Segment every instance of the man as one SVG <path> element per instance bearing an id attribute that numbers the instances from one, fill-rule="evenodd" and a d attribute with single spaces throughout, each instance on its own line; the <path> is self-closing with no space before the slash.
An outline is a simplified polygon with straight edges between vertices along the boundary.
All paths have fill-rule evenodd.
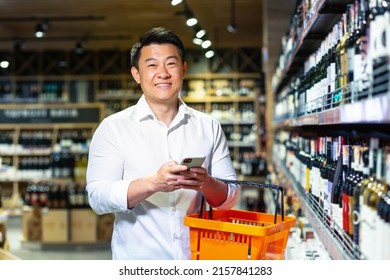
<path id="1" fill-rule="evenodd" d="M 90 147 L 87 174 L 87 189 L 91 206 L 97 214 L 115 213 L 115 221 L 111 247 L 114 259 L 190 259 L 189 238 L 189 228 L 183 225 L 184 216 L 199 211 L 202 194 L 211 206 L 220 209 L 228 209 L 234 206 L 239 194 L 239 187 L 227 185 L 215 178 L 228 179 L 236 179 L 235 171 L 232 165 L 226 140 L 220 124 L 214 119 L 185 105 L 179 95 L 187 69 L 184 47 L 179 37 L 171 31 L 160 27 L 152 29 L 134 45 L 131 51 L 131 74 L 144 93 L 137 104 L 104 119 L 95 132 Z M 206 156 L 203 167 L 194 167 L 188 170 L 186 166 L 178 163 L 184 158 L 193 156 Z"/>

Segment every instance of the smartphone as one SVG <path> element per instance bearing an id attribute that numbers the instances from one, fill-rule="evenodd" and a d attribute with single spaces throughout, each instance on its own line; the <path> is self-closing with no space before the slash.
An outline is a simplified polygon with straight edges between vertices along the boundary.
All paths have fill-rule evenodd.
<path id="1" fill-rule="evenodd" d="M 182 165 L 186 165 L 188 168 L 189 169 L 193 167 L 201 167 L 205 160 L 205 157 L 187 157 L 183 159 L 180 164 Z"/>

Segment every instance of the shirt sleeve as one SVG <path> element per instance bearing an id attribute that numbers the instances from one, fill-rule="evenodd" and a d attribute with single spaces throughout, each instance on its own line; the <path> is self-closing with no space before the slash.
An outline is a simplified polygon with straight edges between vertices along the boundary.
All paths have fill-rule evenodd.
<path id="1" fill-rule="evenodd" d="M 127 194 L 130 181 L 123 179 L 123 161 L 119 151 L 119 146 L 114 139 L 120 139 L 115 137 L 116 131 L 109 124 L 108 120 L 104 120 L 96 130 L 91 141 L 89 152 L 87 172 L 86 174 L 87 184 L 86 189 L 88 193 L 89 203 L 92 209 L 98 214 L 121 212 L 128 212 L 127 205 Z"/>

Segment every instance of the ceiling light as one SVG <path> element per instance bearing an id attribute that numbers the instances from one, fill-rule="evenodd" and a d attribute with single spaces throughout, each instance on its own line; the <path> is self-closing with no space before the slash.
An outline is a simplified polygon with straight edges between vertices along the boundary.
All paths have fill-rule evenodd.
<path id="1" fill-rule="evenodd" d="M 201 44 L 202 48 L 206 49 L 211 46 L 211 41 L 210 40 L 206 40 Z"/>
<path id="2" fill-rule="evenodd" d="M 172 6 L 175 6 L 181 3 L 182 2 L 184 1 L 182 0 L 172 0 L 171 3 Z"/>
<path id="3" fill-rule="evenodd" d="M 48 23 L 46 22 L 41 22 L 43 23 L 38 23 L 36 26 L 36 30 L 35 35 L 37 38 L 41 38 L 45 36 L 46 34 L 46 32 L 48 28 Z"/>
<path id="4" fill-rule="evenodd" d="M 203 40 L 199 38 L 194 38 L 193 41 L 193 43 L 197 45 L 201 45 L 203 42 Z"/>
<path id="5" fill-rule="evenodd" d="M 82 41 L 78 41 L 77 43 L 76 41 L 75 52 L 78 54 L 82 54 L 84 51 L 84 45 Z"/>
<path id="6" fill-rule="evenodd" d="M 4 69 L 8 68 L 9 66 L 9 61 L 3 60 L 5 61 L 1 61 L 0 63 L 0 67 Z"/>
<path id="7" fill-rule="evenodd" d="M 186 24 L 189 26 L 195 26 L 193 25 L 197 24 L 198 21 L 197 20 L 195 17 L 192 17 L 190 18 L 186 21 Z"/>
<path id="8" fill-rule="evenodd" d="M 232 24 L 227 25 L 227 30 L 231 33 L 236 33 L 237 31 L 237 27 L 236 25 L 232 23 Z"/>
<path id="9" fill-rule="evenodd" d="M 227 30 L 231 33 L 235 33 L 237 32 L 236 17 L 236 9 L 235 0 L 231 0 L 231 19 L 230 24 L 227 25 Z"/>
<path id="10" fill-rule="evenodd" d="M 207 32 L 203 29 L 199 29 L 201 30 L 197 31 L 196 36 L 198 38 L 202 38 L 206 33 Z"/>
<path id="11" fill-rule="evenodd" d="M 205 55 L 206 58 L 210 58 L 214 56 L 214 54 L 215 54 L 213 50 L 210 50 L 206 52 Z"/>

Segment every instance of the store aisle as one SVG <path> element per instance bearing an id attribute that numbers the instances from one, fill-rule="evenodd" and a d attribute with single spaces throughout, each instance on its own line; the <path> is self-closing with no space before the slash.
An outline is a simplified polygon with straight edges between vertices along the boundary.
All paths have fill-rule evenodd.
<path id="1" fill-rule="evenodd" d="M 62 245 L 46 247 L 42 248 L 40 244 L 24 243 L 21 242 L 22 232 L 22 218 L 17 216 L 11 216 L 6 220 L 7 232 L 7 237 L 9 241 L 10 248 L 10 252 L 14 255 L 23 260 L 111 260 L 111 252 L 109 244 L 105 245 L 78 246 Z"/>

